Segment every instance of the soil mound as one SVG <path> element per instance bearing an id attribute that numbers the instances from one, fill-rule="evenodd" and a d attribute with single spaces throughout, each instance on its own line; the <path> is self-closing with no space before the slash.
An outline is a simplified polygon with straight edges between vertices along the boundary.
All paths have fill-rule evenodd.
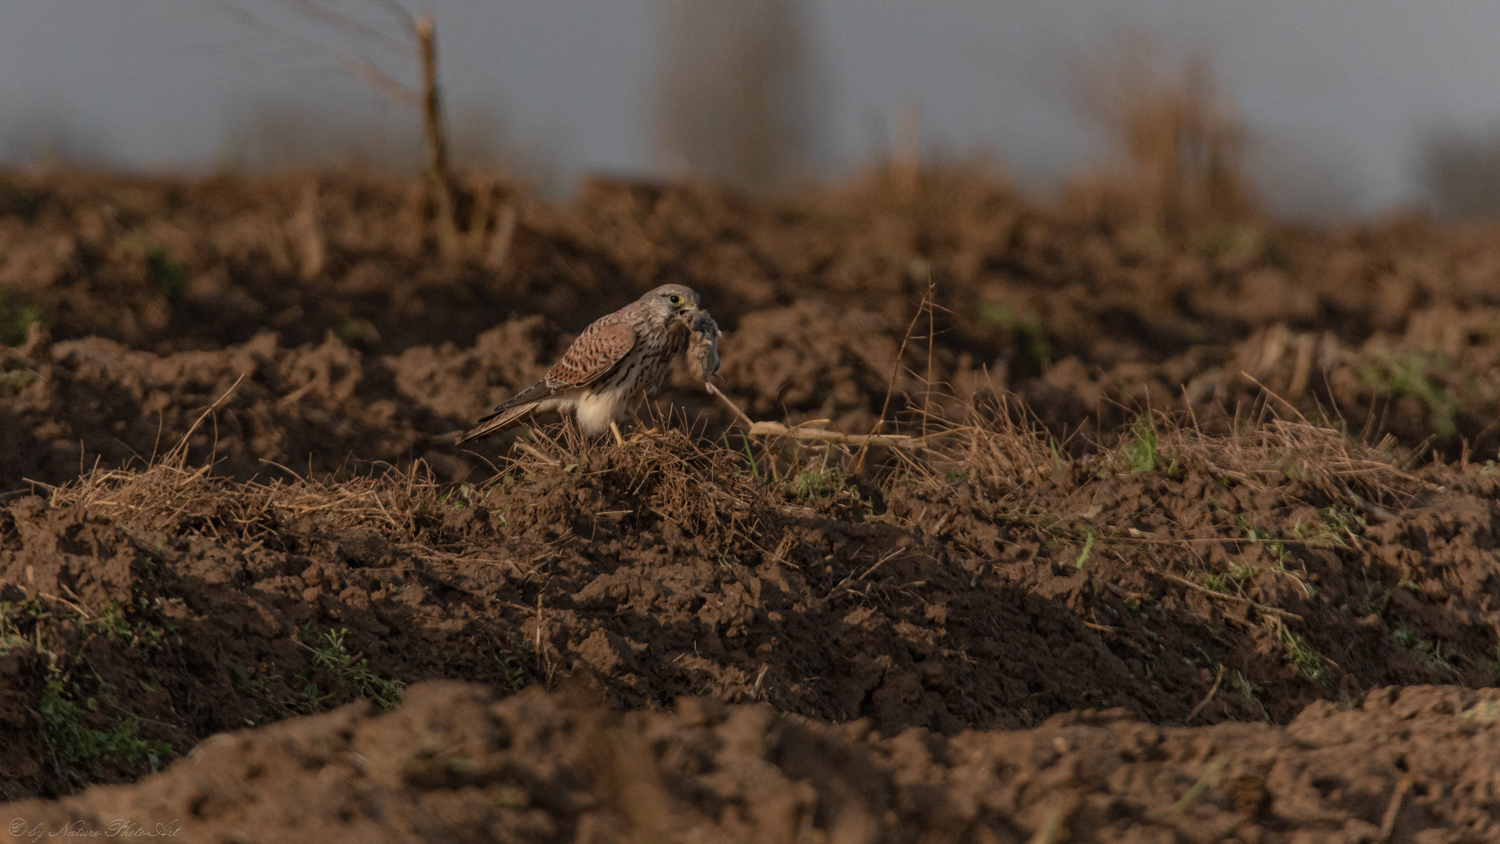
<path id="1" fill-rule="evenodd" d="M 1324 703 L 1310 707 L 1285 729 L 1250 723 L 1175 730 L 1141 723 L 1120 710 L 1072 712 L 1027 731 L 968 732 L 946 738 L 917 728 L 884 738 L 865 720 L 834 726 L 783 715 L 766 705 L 726 706 L 714 700 L 682 699 L 672 712 L 617 713 L 534 690 L 500 700 L 487 688 L 448 682 L 416 685 L 400 708 L 383 716 L 363 701 L 324 715 L 209 738 L 167 771 L 134 785 L 100 789 L 56 803 L 36 801 L 7 805 L 16 841 L 35 831 L 127 829 L 181 835 L 185 840 L 594 842 L 679 840 L 896 842 L 1155 841 L 1369 841 L 1472 842 L 1494 840 L 1500 816 L 1488 795 L 1500 755 L 1500 697 L 1447 687 L 1378 689 L 1349 711 Z"/>
<path id="2" fill-rule="evenodd" d="M 573 678 L 621 709 L 663 708 L 684 694 L 769 703 L 785 712 L 836 724 L 863 718 L 887 736 L 916 725 L 947 736 L 968 729 L 1024 728 L 1068 710 L 1117 707 L 1150 722 L 1288 721 L 1313 700 L 1358 701 L 1370 687 L 1438 682 L 1494 683 L 1494 478 L 1480 470 L 1407 475 L 1375 453 L 1350 452 L 1337 432 L 1285 423 L 1232 441 L 1164 429 L 1085 461 L 1054 455 L 1039 436 L 1004 427 L 956 429 L 949 445 L 874 485 L 810 463 L 779 481 L 764 477 L 777 465 L 669 429 L 616 446 L 546 441 L 486 484 L 445 484 L 400 470 L 336 480 L 240 482 L 187 466 L 180 450 L 146 471 L 95 472 L 51 494 L 12 502 L 0 517 L 0 576 L 7 640 L 18 647 L 1 686 L 14 698 L 41 701 L 10 720 L 4 786 L 10 794 L 61 793 L 78 784 L 137 776 L 212 733 L 320 710 L 357 697 L 395 703 L 404 684 L 448 677 L 514 689 Z"/>

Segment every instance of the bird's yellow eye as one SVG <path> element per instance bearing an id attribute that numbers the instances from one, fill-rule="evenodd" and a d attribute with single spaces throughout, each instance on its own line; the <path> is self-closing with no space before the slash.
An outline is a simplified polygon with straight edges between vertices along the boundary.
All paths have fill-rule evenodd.
<path id="1" fill-rule="evenodd" d="M 676 294 L 670 295 L 670 300 L 671 304 L 676 305 L 680 305 L 682 302 L 682 297 Z"/>

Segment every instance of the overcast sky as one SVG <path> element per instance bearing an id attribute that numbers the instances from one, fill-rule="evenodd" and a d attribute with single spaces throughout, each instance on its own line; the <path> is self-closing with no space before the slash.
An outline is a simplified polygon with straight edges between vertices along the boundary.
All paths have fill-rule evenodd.
<path id="1" fill-rule="evenodd" d="M 1309 206 L 1328 201 L 1367 214 L 1416 197 L 1415 148 L 1423 127 L 1442 122 L 1474 127 L 1500 123 L 1500 2 L 1481 0 L 807 0 L 815 22 L 811 35 L 827 71 L 830 137 L 836 168 L 857 163 L 890 134 L 903 101 L 921 105 L 925 140 L 933 148 L 989 150 L 1022 181 L 1039 186 L 1104 154 L 1072 108 L 1061 76 L 1070 58 L 1108 50 L 1126 27 L 1151 33 L 1168 53 L 1204 52 L 1245 117 L 1266 188 L 1280 204 Z M 19 149 L 32 126 L 64 127 L 74 147 L 124 166 L 153 169 L 212 166 L 226 147 L 225 133 L 253 104 L 282 101 L 368 106 L 379 97 L 329 71 L 328 64 L 248 31 L 208 0 L 0 0 L 0 152 Z M 568 178 L 585 171 L 655 173 L 652 122 L 666 0 L 434 0 L 448 96 L 455 107 L 485 102 L 504 115 L 510 135 L 550 161 Z"/>

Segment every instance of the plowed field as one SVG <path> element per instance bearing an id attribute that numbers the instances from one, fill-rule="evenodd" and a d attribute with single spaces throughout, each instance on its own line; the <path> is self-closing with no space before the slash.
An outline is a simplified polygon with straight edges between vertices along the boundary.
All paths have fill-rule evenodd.
<path id="1" fill-rule="evenodd" d="M 1500 838 L 1499 558 L 1500 254 L 1493 228 L 1440 228 L 1409 218 L 1320 232 L 1255 220 L 1176 233 L 1025 199 L 983 171 L 925 173 L 912 191 L 875 176 L 778 200 L 753 200 L 702 186 L 590 182 L 568 203 L 545 203 L 504 182 L 467 184 L 462 258 L 439 260 L 412 186 L 350 176 L 164 180 L 92 174 L 0 175 L 0 630 L 0 796 L 12 836 L 126 825 L 202 841 L 1490 841 Z M 681 367 L 625 444 L 581 441 L 560 425 L 540 427 L 523 449 L 506 439 L 454 447 L 453 434 L 540 374 L 590 320 L 669 280 L 693 286 L 725 331 L 721 389 L 753 419 L 842 431 L 930 435 L 916 448 L 746 435 Z"/>

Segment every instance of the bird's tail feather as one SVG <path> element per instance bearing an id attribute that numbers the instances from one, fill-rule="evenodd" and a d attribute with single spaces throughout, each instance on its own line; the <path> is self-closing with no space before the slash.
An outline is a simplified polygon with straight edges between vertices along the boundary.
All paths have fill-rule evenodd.
<path id="1" fill-rule="evenodd" d="M 483 419 L 474 428 L 464 433 L 456 441 L 457 445 L 495 434 L 523 421 L 531 416 L 537 407 L 538 402 L 529 402 L 504 409 Z"/>

